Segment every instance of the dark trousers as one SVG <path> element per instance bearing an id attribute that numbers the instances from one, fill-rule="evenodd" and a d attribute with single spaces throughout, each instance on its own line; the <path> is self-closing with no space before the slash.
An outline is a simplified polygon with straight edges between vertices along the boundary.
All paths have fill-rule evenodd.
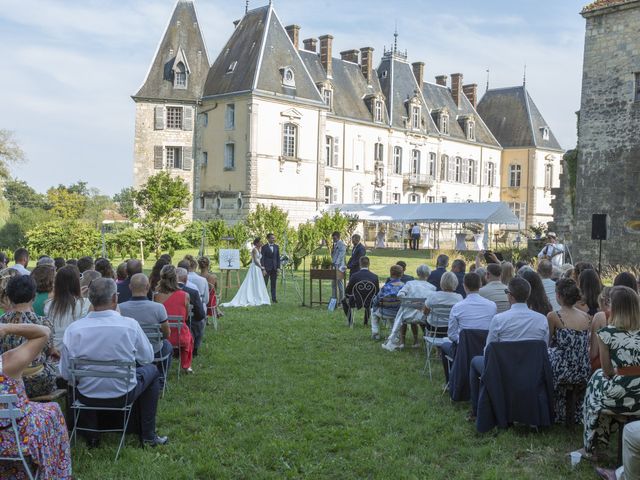
<path id="1" fill-rule="evenodd" d="M 418 250 L 419 249 L 419 245 L 420 235 L 414 234 L 412 234 L 411 237 L 410 244 L 410 248 L 414 250 Z"/>
<path id="2" fill-rule="evenodd" d="M 265 277 L 265 284 L 268 285 L 270 280 L 271 284 L 271 297 L 272 301 L 276 301 L 277 300 L 276 295 L 276 288 L 278 273 L 277 269 L 273 269 L 275 270 L 271 270 L 267 271 L 267 275 Z"/>
<path id="3" fill-rule="evenodd" d="M 449 360 L 445 357 L 448 356 L 451 358 L 455 358 L 455 354 L 457 346 L 457 342 L 451 343 L 453 342 L 445 342 L 440 346 L 441 353 L 441 357 L 446 381 L 449 382 Z"/>
<path id="4" fill-rule="evenodd" d="M 353 297 L 343 297 L 342 302 L 342 306 L 345 314 L 349 319 L 349 313 L 351 309 L 357 309 Z M 365 308 L 364 317 L 364 325 L 368 325 L 369 322 L 370 308 Z"/>
<path id="5" fill-rule="evenodd" d="M 167 375 L 170 369 L 173 351 L 173 347 L 168 339 L 164 339 L 163 344 L 161 350 L 154 355 L 155 359 L 163 357 L 168 356 L 164 362 L 160 362 L 156 364 L 156 366 L 160 374 L 160 382 L 161 388 L 164 384 L 165 378 L 164 378 L 161 364 L 164 363 L 164 371 Z"/>
<path id="6" fill-rule="evenodd" d="M 84 404 L 88 406 L 103 407 L 123 407 L 125 401 L 129 404 L 136 402 L 140 413 L 141 421 L 142 440 L 151 440 L 155 438 L 156 432 L 156 417 L 157 405 L 160 391 L 159 372 L 156 366 L 149 364 L 137 368 L 136 371 L 137 382 L 136 386 L 125 395 L 120 397 L 103 399 L 86 397 L 78 391 L 78 399 Z M 87 410 L 83 412 L 88 428 L 96 428 L 97 422 L 96 411 Z"/>
<path id="7" fill-rule="evenodd" d="M 191 321 L 190 327 L 194 341 L 194 353 L 200 346 L 202 342 L 204 334 L 205 328 L 205 319 L 198 321 Z"/>
<path id="8" fill-rule="evenodd" d="M 471 361 L 469 377 L 471 396 L 472 410 L 474 415 L 477 415 L 477 410 L 479 397 L 480 383 L 480 378 L 484 371 L 484 356 L 475 356 Z"/>

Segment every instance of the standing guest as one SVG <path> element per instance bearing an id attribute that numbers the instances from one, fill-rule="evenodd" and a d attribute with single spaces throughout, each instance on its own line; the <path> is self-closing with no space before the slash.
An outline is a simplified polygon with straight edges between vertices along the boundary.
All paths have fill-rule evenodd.
<path id="1" fill-rule="evenodd" d="M 359 282 L 363 281 L 371 283 L 373 286 L 373 296 L 377 295 L 379 291 L 379 279 L 377 275 L 369 270 L 370 264 L 370 259 L 366 256 L 362 256 L 359 261 L 359 269 L 355 274 L 350 275 L 348 283 L 345 290 L 345 296 L 342 300 L 343 310 L 346 316 L 349 316 L 350 309 L 356 307 L 356 302 L 353 293 L 354 288 Z M 369 315 L 369 309 L 365 309 L 364 320 L 364 325 L 368 325 Z"/>
<path id="2" fill-rule="evenodd" d="M 420 249 L 419 248 L 419 244 L 421 235 L 421 231 L 420 226 L 416 223 L 414 223 L 410 230 L 411 236 L 411 249 L 416 250 Z"/>
<path id="3" fill-rule="evenodd" d="M 129 287 L 131 277 L 138 273 L 142 273 L 142 264 L 140 260 L 136 259 L 131 259 L 126 262 L 126 266 L 127 278 L 118 284 L 118 303 L 122 303 L 131 299 L 131 291 Z"/>
<path id="4" fill-rule="evenodd" d="M 452 262 L 451 270 L 456 276 L 458 280 L 458 286 L 456 292 L 460 294 L 463 298 L 466 296 L 466 292 L 465 292 L 463 283 L 466 270 L 466 263 L 462 259 L 457 259 Z"/>
<path id="5" fill-rule="evenodd" d="M 55 257 L 54 260 L 54 264 L 56 271 L 66 265 L 66 262 L 64 258 L 62 257 Z"/>
<path id="6" fill-rule="evenodd" d="M 16 421 L 22 441 L 20 447 L 24 455 L 29 457 L 37 469 L 39 479 L 72 480 L 72 474 L 69 436 L 64 416 L 57 403 L 40 403 L 30 402 L 26 394 L 23 376 L 31 367 L 33 360 L 38 358 L 49 340 L 50 330 L 42 325 L 24 323 L 0 325 L 0 338 L 9 336 L 20 339 L 16 348 L 4 352 L 0 357 L 0 395 L 17 395 L 16 407 L 19 411 L 19 416 Z M 1 419 L 0 424 L 0 446 L 4 455 L 17 456 L 16 438 L 9 419 Z M 23 467 L 16 462 L 4 462 L 0 467 L 0 478 L 7 479 L 26 478 Z"/>
<path id="7" fill-rule="evenodd" d="M 0 271 L 0 314 L 3 314 L 12 310 L 13 306 L 6 292 L 7 286 L 10 280 L 14 277 L 21 276 L 16 269 L 10 268 L 6 268 Z"/>
<path id="8" fill-rule="evenodd" d="M 553 373 L 555 414 L 555 422 L 565 422 L 567 409 L 565 384 L 582 384 L 587 382 L 591 374 L 589 359 L 589 341 L 591 321 L 588 315 L 575 307 L 576 302 L 580 299 L 580 292 L 575 282 L 571 279 L 564 279 L 559 281 L 556 287 L 557 302 L 561 306 L 547 315 L 550 337 L 549 357 Z M 579 423 L 581 416 L 581 407 L 583 399 L 579 394 L 573 409 L 577 418 L 569 420 Z"/>
<path id="9" fill-rule="evenodd" d="M 170 265 L 171 263 L 165 258 L 160 257 L 156 262 L 153 267 L 149 277 L 150 287 L 148 298 L 151 300 L 157 288 L 157 285 L 160 279 L 160 273 L 162 269 L 165 265 Z"/>
<path id="10" fill-rule="evenodd" d="M 90 303 L 88 299 L 82 296 L 78 269 L 74 266 L 68 265 L 59 270 L 56 274 L 54 284 L 53 297 L 46 302 L 44 306 L 44 313 L 51 321 L 54 327 L 53 332 L 54 344 L 56 348 L 61 348 L 64 332 L 69 325 L 75 321 L 86 316 L 89 311 Z"/>
<path id="11" fill-rule="evenodd" d="M 506 311 L 510 308 L 510 305 L 507 294 L 505 292 L 505 285 L 501 282 L 502 269 L 499 264 L 491 263 L 486 266 L 487 271 L 486 276 L 487 284 L 479 289 L 479 295 L 495 303 L 497 308 L 497 313 L 502 313 Z"/>
<path id="12" fill-rule="evenodd" d="M 124 262 L 120 264 L 119 264 L 116 270 L 116 282 L 118 285 L 127 279 L 127 264 L 128 263 Z"/>
<path id="13" fill-rule="evenodd" d="M 154 352 L 154 358 L 160 358 L 169 355 L 164 366 L 164 372 L 168 372 L 170 368 L 171 358 L 173 347 L 168 339 L 170 335 L 170 329 L 167 320 L 167 313 L 163 305 L 150 301 L 147 297 L 150 285 L 147 277 L 142 273 L 133 275 L 130 284 L 130 288 L 132 292 L 132 296 L 129 301 L 121 303 L 118 307 L 122 316 L 135 319 L 141 326 L 152 325 L 159 325 L 163 338 L 152 345 Z M 163 368 L 159 363 L 157 366 L 161 374 L 163 373 Z M 164 383 L 164 378 L 161 377 L 160 382 Z"/>
<path id="14" fill-rule="evenodd" d="M 548 232 L 547 237 L 547 242 L 545 246 L 538 255 L 538 259 L 546 259 L 550 261 L 555 266 L 561 266 L 564 262 L 564 255 L 565 249 L 564 245 L 558 242 L 556 234 L 552 232 Z"/>
<path id="15" fill-rule="evenodd" d="M 6 292 L 13 306 L 12 311 L 4 314 L 0 319 L 1 324 L 32 324 L 45 326 L 51 330 L 52 324 L 48 318 L 36 315 L 32 309 L 32 303 L 35 297 L 35 283 L 31 276 L 26 275 L 12 278 L 7 285 Z M 24 371 L 23 376 L 27 396 L 34 397 L 51 394 L 55 389 L 57 373 L 56 363 L 59 355 L 53 345 L 52 338 L 49 338 L 46 347 L 34 358 L 29 367 Z M 22 336 L 6 335 L 0 339 L 0 352 L 7 352 L 20 346 L 26 340 Z"/>
<path id="16" fill-rule="evenodd" d="M 458 285 L 458 279 L 454 272 L 445 272 L 440 280 L 441 290 L 433 293 L 426 299 L 424 311 L 425 315 L 429 315 L 432 309 L 435 305 L 452 306 L 463 300 L 463 296 L 456 292 Z M 435 334 L 438 335 L 446 336 L 447 334 L 448 327 L 433 327 L 427 321 L 427 325 L 426 329 L 432 333 L 435 329 Z"/>
<path id="17" fill-rule="evenodd" d="M 581 451 L 585 457 L 592 457 L 598 444 L 607 444 L 611 431 L 613 415 L 600 415 L 603 409 L 619 414 L 637 411 L 637 406 L 640 401 L 640 383 L 637 376 L 640 371 L 640 300 L 637 293 L 628 287 L 618 286 L 611 289 L 611 324 L 599 330 L 597 334 L 599 339 L 601 364 L 602 368 L 595 372 L 588 383 L 583 407 L 584 447 Z"/>
<path id="18" fill-rule="evenodd" d="M 637 292 L 638 292 L 638 284 L 636 279 L 632 273 L 626 272 L 621 272 L 614 278 L 613 286 L 626 286 Z"/>
<path id="19" fill-rule="evenodd" d="M 359 262 L 360 258 L 366 256 L 366 251 L 365 247 L 361 244 L 361 238 L 359 234 L 355 234 L 351 237 L 352 247 L 352 251 L 350 259 L 348 260 L 347 267 L 350 271 L 350 276 L 358 272 L 360 268 L 360 264 Z"/>
<path id="20" fill-rule="evenodd" d="M 112 265 L 108 259 L 104 258 L 98 258 L 95 263 L 95 271 L 99 272 L 103 278 L 108 278 L 115 279 L 115 274 Z"/>
<path id="21" fill-rule="evenodd" d="M 344 296 L 344 273 L 346 270 L 345 258 L 346 252 L 346 245 L 341 239 L 341 233 L 335 230 L 332 234 L 333 245 L 331 250 L 332 264 L 335 271 L 336 278 L 332 280 L 332 297 L 337 299 L 337 301 L 341 301 Z"/>
<path id="22" fill-rule="evenodd" d="M 44 316 L 44 307 L 45 303 L 52 295 L 55 276 L 55 268 L 52 266 L 39 265 L 33 270 L 31 274 L 36 285 L 36 296 L 33 303 L 33 309 L 37 316 Z"/>
<path id="23" fill-rule="evenodd" d="M 449 256 L 441 254 L 437 257 L 436 264 L 436 269 L 432 271 L 428 278 L 428 282 L 435 286 L 437 291 L 441 290 L 440 282 L 442 277 L 446 271 L 449 261 Z"/>
<path id="24" fill-rule="evenodd" d="M 530 284 L 531 288 L 529 296 L 527 300 L 527 305 L 530 309 L 543 315 L 546 317 L 552 310 L 552 308 L 545 291 L 540 276 L 534 271 L 530 269 L 525 269 L 520 276 L 520 277 L 525 279 Z"/>
<path id="25" fill-rule="evenodd" d="M 80 272 L 80 274 L 82 274 L 86 271 L 95 269 L 94 268 L 94 261 L 92 257 L 86 256 L 78 259 L 77 266 Z"/>
<path id="26" fill-rule="evenodd" d="M 581 272 L 578 279 L 578 284 L 582 295 L 582 299 L 577 305 L 580 309 L 586 312 L 591 316 L 593 316 L 599 311 L 598 297 L 602 289 L 600 278 L 595 270 L 591 269 L 588 269 Z"/>
<path id="27" fill-rule="evenodd" d="M 404 287 L 404 283 L 401 281 L 402 269 L 399 265 L 393 265 L 390 269 L 390 277 L 374 298 L 372 302 L 371 325 L 372 335 L 372 339 L 376 340 L 380 340 L 379 327 L 379 321 L 385 316 L 391 316 L 395 318 L 400 307 L 386 307 L 381 303 L 381 299 L 397 297 L 398 292 Z"/>
<path id="28" fill-rule="evenodd" d="M 600 368 L 601 368 L 598 336 L 597 332 L 609 324 L 611 313 L 610 293 L 612 287 L 604 287 L 601 292 L 598 299 L 599 309 L 600 311 L 594 316 L 591 324 L 590 347 L 590 360 L 592 372 Z"/>
<path id="29" fill-rule="evenodd" d="M 188 314 L 190 306 L 189 295 L 184 291 L 179 288 L 176 267 L 171 265 L 167 265 L 162 268 L 156 294 L 153 300 L 164 305 L 168 316 L 174 316 L 181 317 L 183 321 L 182 327 L 178 333 L 177 329 L 171 329 L 171 333 L 169 339 L 175 349 L 179 349 L 181 368 L 186 373 L 193 373 L 192 366 L 192 362 L 194 343 L 193 337 L 187 323 L 188 319 Z"/>
<path id="30" fill-rule="evenodd" d="M 540 261 L 537 268 L 538 274 L 540 275 L 543 286 L 548 299 L 553 311 L 559 310 L 560 306 L 557 301 L 556 292 L 556 283 L 551 278 L 553 271 L 553 266 L 550 261 L 545 259 Z"/>
<path id="31" fill-rule="evenodd" d="M 193 283 L 196 286 L 200 296 L 203 307 L 206 311 L 206 306 L 209 301 L 209 288 L 207 280 L 197 273 L 198 266 L 197 262 L 192 255 L 185 255 L 184 260 L 188 262 L 188 268 L 185 264 L 182 268 L 187 268 L 189 281 Z"/>
<path id="32" fill-rule="evenodd" d="M 503 262 L 501 265 L 502 272 L 501 273 L 501 281 L 504 285 L 508 285 L 515 276 L 514 267 L 512 263 L 508 262 Z"/>
<path id="33" fill-rule="evenodd" d="M 166 444 L 169 439 L 156 435 L 156 414 L 160 388 L 158 368 L 151 364 L 155 355 L 151 345 L 138 322 L 133 319 L 124 317 L 117 312 L 117 287 L 113 279 L 100 278 L 91 283 L 89 290 L 89 298 L 94 309 L 88 316 L 73 323 L 65 332 L 60 362 L 60 373 L 65 380 L 70 381 L 69 361 L 76 358 L 107 361 L 135 362 L 139 365 L 134 371 L 127 385 L 123 385 L 122 381 L 115 382 L 108 378 L 80 378 L 76 387 L 78 399 L 85 405 L 99 407 L 120 407 L 125 402 L 130 403 L 137 402 L 139 408 L 143 445 L 153 447 Z M 95 411 L 85 411 L 89 425 L 95 428 L 96 420 Z M 89 439 L 90 446 L 97 446 L 99 439 L 94 433 Z"/>
<path id="34" fill-rule="evenodd" d="M 29 275 L 30 273 L 27 268 L 29 261 L 29 254 L 26 248 L 18 248 L 14 253 L 14 258 L 15 264 L 11 267 L 18 271 L 22 275 Z"/>
<path id="35" fill-rule="evenodd" d="M 277 279 L 278 273 L 280 269 L 280 256 L 279 247 L 275 242 L 275 236 L 272 232 L 267 235 L 268 243 L 261 248 L 261 263 L 266 274 L 264 277 L 265 285 L 271 284 L 271 300 L 273 304 L 277 303 L 276 293 Z"/>
<path id="36" fill-rule="evenodd" d="M 200 298 L 198 290 L 189 286 L 188 284 L 188 273 L 185 268 L 177 267 L 176 272 L 178 283 L 178 287 L 189 295 L 189 300 L 190 306 L 189 310 L 190 314 L 189 319 L 189 326 L 191 330 L 194 341 L 193 356 L 198 356 L 198 350 L 202 342 L 204 334 L 204 325 L 206 317 L 204 308 Z"/>

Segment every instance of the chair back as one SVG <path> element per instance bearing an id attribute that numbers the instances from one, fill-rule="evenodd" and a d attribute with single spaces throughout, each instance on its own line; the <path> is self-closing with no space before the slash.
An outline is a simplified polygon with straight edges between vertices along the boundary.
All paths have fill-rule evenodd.
<path id="1" fill-rule="evenodd" d="M 130 391 L 129 382 L 135 377 L 136 361 L 102 360 L 97 360 L 82 358 L 71 358 L 69 361 L 69 371 L 71 378 L 71 385 L 77 387 L 82 379 L 111 379 L 122 385 L 124 392 Z M 76 400 L 76 394 L 77 388 L 72 388 L 74 404 Z"/>
<path id="2" fill-rule="evenodd" d="M 4 452 L 0 452 L 0 461 L 11 461 L 22 462 L 27 476 L 30 480 L 34 479 L 29 463 L 26 458 L 23 450 L 21 436 L 16 421 L 23 417 L 23 414 L 17 406 L 18 398 L 16 394 L 4 394 L 0 396 L 0 404 L 6 407 L 0 409 L 0 419 L 9 420 L 10 422 L 11 429 L 15 438 L 15 443 L 17 452 L 15 456 L 3 455 Z"/>
<path id="3" fill-rule="evenodd" d="M 388 295 L 380 299 L 378 304 L 380 308 L 387 309 L 397 310 L 400 308 L 401 302 L 400 298 L 397 297 L 397 295 Z"/>
<path id="4" fill-rule="evenodd" d="M 163 335 L 159 324 L 145 324 L 140 326 L 152 345 L 155 345 L 163 340 Z"/>
<path id="5" fill-rule="evenodd" d="M 430 312 L 428 316 L 427 321 L 430 325 L 436 328 L 447 327 L 449 322 L 450 313 L 453 306 L 451 305 L 436 304 L 430 307 Z"/>
<path id="6" fill-rule="evenodd" d="M 179 335 L 185 322 L 183 317 L 178 315 L 169 315 L 167 318 L 167 322 L 170 329 L 176 329 L 178 332 Z"/>
<path id="7" fill-rule="evenodd" d="M 357 308 L 370 308 L 373 298 L 375 294 L 376 288 L 373 282 L 366 280 L 361 280 L 356 283 L 353 287 L 353 295 L 355 303 Z"/>
<path id="8" fill-rule="evenodd" d="M 401 306 L 405 308 L 410 309 L 418 310 L 422 311 L 425 305 L 426 298 L 406 297 L 398 297 L 400 301 Z"/>
<path id="9" fill-rule="evenodd" d="M 488 334 L 488 330 L 471 329 L 463 329 L 459 335 L 457 346 L 455 350 L 454 358 L 449 377 L 449 392 L 450 396 L 453 401 L 466 401 L 470 400 L 470 391 L 469 374 L 472 357 L 483 355 L 485 345 Z"/>

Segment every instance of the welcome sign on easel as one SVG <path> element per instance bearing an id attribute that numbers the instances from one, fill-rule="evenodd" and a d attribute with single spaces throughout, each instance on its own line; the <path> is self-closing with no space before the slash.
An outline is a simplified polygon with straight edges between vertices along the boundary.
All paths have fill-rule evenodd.
<path id="1" fill-rule="evenodd" d="M 227 292 L 230 288 L 238 288 L 240 285 L 239 270 L 241 265 L 240 258 L 240 253 L 239 249 L 219 249 L 219 264 L 221 272 L 224 274 L 224 298 L 226 298 Z M 234 275 L 230 272 L 235 272 L 235 275 Z"/>

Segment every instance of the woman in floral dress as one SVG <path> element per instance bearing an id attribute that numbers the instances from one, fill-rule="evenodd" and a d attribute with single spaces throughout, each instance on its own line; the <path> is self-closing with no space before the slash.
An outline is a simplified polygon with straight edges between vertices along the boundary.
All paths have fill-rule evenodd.
<path id="1" fill-rule="evenodd" d="M 602 368 L 596 371 L 591 378 L 587 387 L 583 409 L 584 439 L 583 455 L 591 457 L 597 444 L 607 445 L 611 431 L 611 415 L 599 415 L 604 409 L 619 413 L 640 412 L 640 300 L 637 293 L 628 287 L 618 286 L 611 289 L 611 323 L 598 331 L 600 356 Z"/>
<path id="2" fill-rule="evenodd" d="M 31 459 L 33 473 L 37 467 L 39 478 L 50 480 L 63 480 L 72 478 L 70 447 L 67 429 L 63 415 L 57 403 L 31 403 L 27 397 L 21 376 L 23 372 L 39 354 L 49 341 L 50 330 L 46 327 L 33 324 L 0 324 L 0 338 L 9 335 L 22 337 L 25 341 L 18 347 L 0 355 L 0 395 L 12 394 L 17 396 L 17 407 L 23 415 L 17 421 L 23 454 Z M 0 424 L 0 456 L 18 456 L 15 434 L 9 420 L 1 419 Z M 23 466 L 20 462 L 3 462 L 0 466 L 0 478 L 7 480 L 28 478 Z"/>

